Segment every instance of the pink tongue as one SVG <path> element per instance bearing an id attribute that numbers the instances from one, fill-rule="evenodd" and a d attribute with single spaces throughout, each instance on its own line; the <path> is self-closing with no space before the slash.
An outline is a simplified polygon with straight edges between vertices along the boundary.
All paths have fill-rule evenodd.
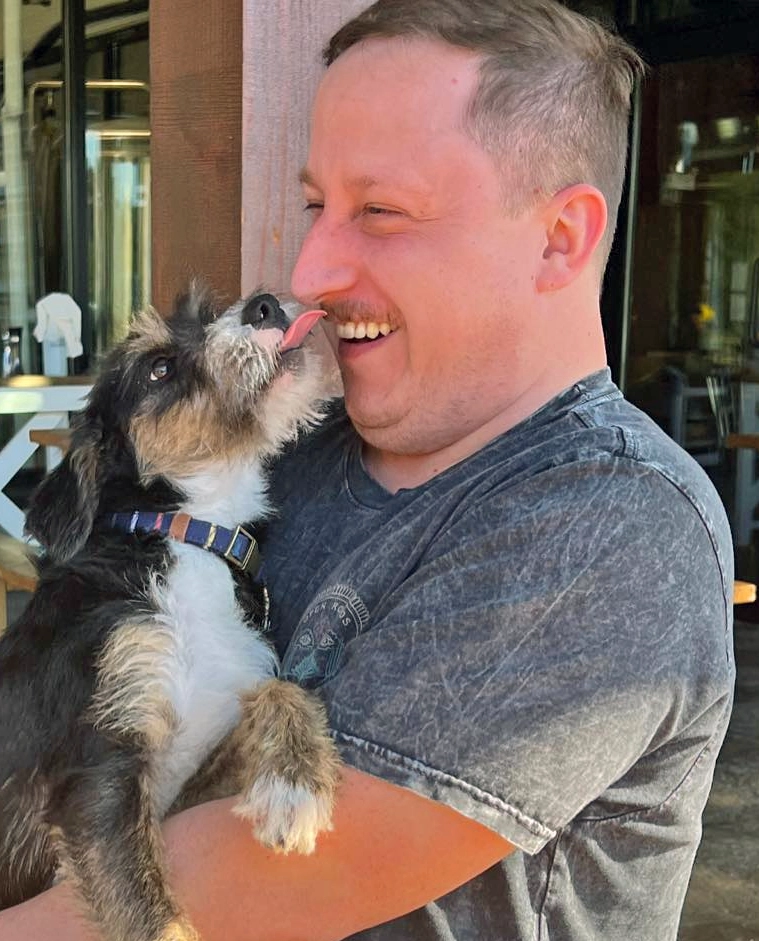
<path id="1" fill-rule="evenodd" d="M 282 340 L 279 346 L 280 353 L 299 346 L 313 327 L 321 318 L 326 316 L 326 312 L 321 310 L 311 310 L 303 313 L 296 318 L 286 331 Z"/>

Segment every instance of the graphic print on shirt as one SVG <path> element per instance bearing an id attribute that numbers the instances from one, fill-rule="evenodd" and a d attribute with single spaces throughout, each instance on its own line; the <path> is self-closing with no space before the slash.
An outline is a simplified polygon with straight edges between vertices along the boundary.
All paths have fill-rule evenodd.
<path id="1" fill-rule="evenodd" d="M 281 677 L 296 682 L 310 689 L 334 676 L 340 667 L 347 644 L 362 633 L 368 624 L 369 613 L 364 603 L 353 588 L 344 584 L 336 584 L 320 592 L 304 613 L 289 644 L 283 660 Z"/>

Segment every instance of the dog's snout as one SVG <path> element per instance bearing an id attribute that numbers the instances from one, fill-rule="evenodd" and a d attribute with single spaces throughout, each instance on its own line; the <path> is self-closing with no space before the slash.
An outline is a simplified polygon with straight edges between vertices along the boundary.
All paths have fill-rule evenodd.
<path id="1" fill-rule="evenodd" d="M 241 318 L 242 323 L 251 325 L 255 327 L 270 328 L 274 327 L 286 330 L 289 322 L 287 316 L 281 307 L 276 297 L 271 294 L 258 294 L 247 300 L 242 311 Z"/>

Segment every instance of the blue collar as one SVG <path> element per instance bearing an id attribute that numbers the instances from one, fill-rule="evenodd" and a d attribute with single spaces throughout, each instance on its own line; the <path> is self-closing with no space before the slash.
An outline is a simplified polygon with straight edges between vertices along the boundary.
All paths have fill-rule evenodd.
<path id="1" fill-rule="evenodd" d="M 132 533 L 139 531 L 144 533 L 155 532 L 168 536 L 178 541 L 203 548 L 222 558 L 235 568 L 255 576 L 260 566 L 260 556 L 257 543 L 253 535 L 241 526 L 231 529 L 194 518 L 184 513 L 172 512 L 136 511 L 109 513 L 104 519 L 114 528 Z"/>

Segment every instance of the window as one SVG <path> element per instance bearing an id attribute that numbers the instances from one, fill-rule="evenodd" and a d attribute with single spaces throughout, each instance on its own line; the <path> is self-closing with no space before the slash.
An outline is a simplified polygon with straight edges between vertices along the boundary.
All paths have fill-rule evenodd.
<path id="1" fill-rule="evenodd" d="M 148 303 L 150 292 L 150 163 L 148 17 L 147 0 L 110 3 L 99 0 L 81 0 L 67 4 L 67 14 L 74 22 L 62 23 L 61 0 L 42 3 L 2 0 L 3 105 L 2 170 L 0 177 L 0 331 L 17 340 L 19 353 L 3 369 L 54 375 L 86 369 L 93 358 L 123 334 L 132 311 Z M 72 361 L 58 331 L 38 343 L 31 334 L 38 321 L 37 302 L 52 293 L 69 293 L 81 310 L 81 337 L 85 355 Z M 84 81 L 84 98 L 66 94 L 67 82 L 76 87 Z M 66 43 L 74 36 L 79 54 L 67 57 Z"/>

